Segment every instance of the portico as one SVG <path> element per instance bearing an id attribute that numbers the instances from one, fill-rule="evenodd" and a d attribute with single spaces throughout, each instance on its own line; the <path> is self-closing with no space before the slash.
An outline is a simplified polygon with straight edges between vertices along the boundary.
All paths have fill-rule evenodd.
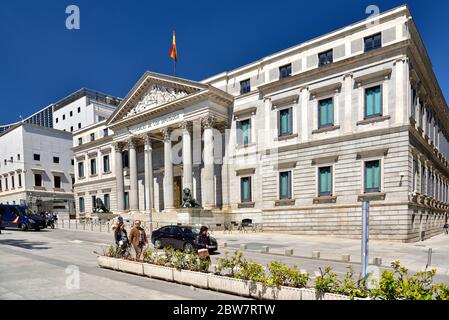
<path id="1" fill-rule="evenodd" d="M 221 146 L 221 142 L 214 140 L 214 131 L 225 126 L 228 121 L 228 108 L 234 99 L 224 92 L 206 85 L 152 73 L 146 73 L 135 87 L 128 95 L 110 119 L 108 125 L 115 132 L 113 146 L 115 153 L 115 169 L 118 212 L 171 212 L 182 206 L 182 190 L 188 188 L 195 197 L 202 199 L 201 204 L 204 209 L 217 209 L 216 194 L 214 153 L 222 150 L 215 150 L 215 145 Z M 162 185 L 159 179 L 155 179 L 155 175 L 161 175 Z M 201 138 L 194 140 L 194 135 Z M 160 191 L 155 197 L 155 190 Z M 195 176 L 195 168 L 199 170 Z"/>

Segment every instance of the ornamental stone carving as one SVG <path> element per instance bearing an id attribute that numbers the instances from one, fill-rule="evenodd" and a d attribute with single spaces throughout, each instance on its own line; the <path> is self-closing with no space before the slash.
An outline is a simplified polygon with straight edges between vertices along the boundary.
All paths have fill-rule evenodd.
<path id="1" fill-rule="evenodd" d="M 128 118 L 143 112 L 160 105 L 171 102 L 184 97 L 188 95 L 188 93 L 184 91 L 172 88 L 165 87 L 157 85 L 152 85 L 150 89 L 146 92 L 141 100 L 132 109 L 124 118 Z"/>
<path id="2" fill-rule="evenodd" d="M 206 129 L 211 128 L 213 128 L 216 122 L 216 118 L 213 116 L 206 116 L 201 119 L 202 126 Z"/>
<path id="3" fill-rule="evenodd" d="M 164 128 L 160 129 L 160 131 L 163 137 L 164 142 L 170 142 L 171 140 L 171 134 L 172 130 L 168 128 Z"/>

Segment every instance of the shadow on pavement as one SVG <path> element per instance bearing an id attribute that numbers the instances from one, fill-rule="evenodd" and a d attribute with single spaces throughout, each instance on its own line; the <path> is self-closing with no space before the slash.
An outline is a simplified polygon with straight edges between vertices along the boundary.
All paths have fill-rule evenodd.
<path id="1" fill-rule="evenodd" d="M 47 244 L 44 242 L 31 242 L 24 240 L 4 239 L 0 239 L 0 245 L 12 246 L 29 250 L 47 250 L 51 249 L 49 246 L 43 246 Z"/>

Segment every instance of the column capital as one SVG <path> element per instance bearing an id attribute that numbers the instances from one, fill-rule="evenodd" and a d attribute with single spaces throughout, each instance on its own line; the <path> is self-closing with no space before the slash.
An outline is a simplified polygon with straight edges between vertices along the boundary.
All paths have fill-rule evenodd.
<path id="1" fill-rule="evenodd" d="M 206 129 L 213 128 L 216 122 L 216 118 L 214 116 L 208 115 L 201 118 L 201 120 L 202 126 Z"/>
<path id="2" fill-rule="evenodd" d="M 143 138 L 144 142 L 146 148 L 150 150 L 152 149 L 152 140 L 150 135 L 148 134 L 144 134 L 142 138 Z"/>
<path id="3" fill-rule="evenodd" d="M 115 141 L 117 142 L 113 142 L 112 145 L 116 152 L 120 152 L 123 151 L 123 142 L 121 142 Z"/>
<path id="4" fill-rule="evenodd" d="M 163 137 L 164 142 L 170 142 L 171 140 L 171 136 L 172 130 L 169 128 L 168 127 L 160 129 L 160 133 L 164 136 Z"/>
<path id="5" fill-rule="evenodd" d="M 128 148 L 131 149 L 136 149 L 136 142 L 135 138 L 130 138 L 127 140 Z"/>
<path id="6" fill-rule="evenodd" d="M 183 133 L 190 133 L 190 134 L 192 133 L 193 125 L 191 121 L 184 121 L 180 123 L 179 128 L 183 130 Z"/>

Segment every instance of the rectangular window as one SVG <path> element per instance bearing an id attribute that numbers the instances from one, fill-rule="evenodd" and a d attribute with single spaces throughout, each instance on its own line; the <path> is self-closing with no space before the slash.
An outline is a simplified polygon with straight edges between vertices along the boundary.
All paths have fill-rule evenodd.
<path id="1" fill-rule="evenodd" d="M 423 166 L 421 166 L 421 194 L 425 194 L 426 192 L 425 188 L 426 176 L 426 168 Z"/>
<path id="2" fill-rule="evenodd" d="M 380 85 L 365 90 L 365 118 L 369 118 L 373 117 L 382 116 L 382 90 Z"/>
<path id="3" fill-rule="evenodd" d="M 59 121 L 59 118 L 56 118 L 56 123 L 60 122 Z"/>
<path id="4" fill-rule="evenodd" d="M 21 160 L 21 156 L 19 153 L 17 156 L 17 160 L 20 161 Z"/>
<path id="5" fill-rule="evenodd" d="M 246 119 L 248 120 L 237 121 L 238 137 L 238 144 L 241 145 L 247 145 L 251 143 L 251 123 L 250 119 Z"/>
<path id="6" fill-rule="evenodd" d="M 250 79 L 246 79 L 248 80 L 241 81 L 240 84 L 240 94 L 242 95 L 250 92 L 251 90 Z"/>
<path id="7" fill-rule="evenodd" d="M 34 161 L 40 161 L 40 154 L 34 154 Z"/>
<path id="8" fill-rule="evenodd" d="M 105 194 L 104 197 L 104 204 L 106 208 L 106 209 L 110 210 L 110 198 L 109 194 Z"/>
<path id="9" fill-rule="evenodd" d="M 34 174 L 34 186 L 37 187 L 42 187 L 42 175 L 40 174 Z"/>
<path id="10" fill-rule="evenodd" d="M 244 203 L 250 202 L 252 201 L 251 182 L 251 177 L 242 177 L 241 180 L 241 202 Z"/>
<path id="11" fill-rule="evenodd" d="M 291 76 L 292 71 L 292 67 L 291 64 L 287 64 L 289 65 L 281 66 L 279 69 L 279 78 L 280 80 L 288 77 Z"/>
<path id="12" fill-rule="evenodd" d="M 64 114 L 62 118 L 63 118 L 64 121 L 66 118 L 66 116 Z"/>
<path id="13" fill-rule="evenodd" d="M 90 140 L 91 142 L 95 141 L 95 133 L 91 133 L 90 136 Z"/>
<path id="14" fill-rule="evenodd" d="M 292 124 L 292 108 L 287 108 L 289 109 L 284 109 L 279 111 L 279 135 L 280 137 L 290 135 L 293 133 Z"/>
<path id="15" fill-rule="evenodd" d="M 279 176 L 280 197 L 281 200 L 286 199 L 291 199 L 292 197 L 291 184 L 291 171 L 287 171 L 289 172 L 281 172 Z"/>
<path id="16" fill-rule="evenodd" d="M 53 157 L 53 163 L 58 164 L 60 163 L 60 158 L 58 157 Z"/>
<path id="17" fill-rule="evenodd" d="M 84 162 L 79 162 L 78 165 L 78 177 L 80 178 L 84 178 Z"/>
<path id="18" fill-rule="evenodd" d="M 103 135 L 104 137 L 108 137 L 109 135 L 108 127 L 107 129 L 106 127 L 103 131 Z"/>
<path id="19" fill-rule="evenodd" d="M 103 172 L 106 173 L 110 172 L 110 160 L 109 155 L 105 155 L 103 158 Z"/>
<path id="20" fill-rule="evenodd" d="M 129 194 L 130 193 L 126 192 L 124 194 L 124 204 L 125 210 L 129 210 Z"/>
<path id="21" fill-rule="evenodd" d="M 333 50 L 330 50 L 319 54 L 319 65 L 320 67 L 325 65 L 333 63 Z"/>
<path id="22" fill-rule="evenodd" d="M 96 161 L 96 159 L 91 159 L 90 162 L 90 173 L 92 176 L 97 174 Z"/>
<path id="23" fill-rule="evenodd" d="M 18 183 L 20 189 L 22 186 L 22 176 L 19 172 L 18 177 Z M 1 185 L 0 187 L 1 189 Z"/>
<path id="24" fill-rule="evenodd" d="M 11 185 L 13 191 L 15 188 L 15 176 L 13 175 L 11 175 Z"/>
<path id="25" fill-rule="evenodd" d="M 412 181 L 411 192 L 414 192 L 416 189 L 416 184 L 418 171 L 417 162 L 415 158 L 413 160 L 412 169 L 413 173 L 412 177 Z"/>
<path id="26" fill-rule="evenodd" d="M 70 111 L 70 117 L 73 117 L 73 111 Z"/>
<path id="27" fill-rule="evenodd" d="M 72 132 L 74 131 L 74 127 L 72 125 L 70 128 L 71 133 Z"/>
<path id="28" fill-rule="evenodd" d="M 377 193 L 381 191 L 381 170 L 380 166 L 381 162 L 380 160 L 377 160 L 373 161 L 369 161 L 365 162 L 365 193 Z"/>
<path id="29" fill-rule="evenodd" d="M 54 176 L 54 188 L 57 189 L 61 189 L 61 177 L 59 176 Z"/>
<path id="30" fill-rule="evenodd" d="M 85 206 L 84 199 L 85 198 L 81 197 L 79 199 L 79 207 L 80 213 L 84 213 L 85 211 Z"/>
<path id="31" fill-rule="evenodd" d="M 319 196 L 331 196 L 332 194 L 332 167 L 323 167 L 319 168 Z"/>
<path id="32" fill-rule="evenodd" d="M 382 44 L 381 35 L 381 33 L 379 33 L 365 38 L 364 41 L 365 48 L 365 52 L 368 52 L 375 49 L 381 48 Z"/>
<path id="33" fill-rule="evenodd" d="M 9 189 L 8 184 L 8 178 L 6 175 L 5 180 L 5 190 L 8 190 Z"/>
<path id="34" fill-rule="evenodd" d="M 77 110 L 78 112 L 79 114 L 81 112 L 81 108 L 79 106 Z"/>
<path id="35" fill-rule="evenodd" d="M 81 136 L 79 139 L 78 137 L 78 145 L 82 145 L 83 144 L 83 140 Z"/>
<path id="36" fill-rule="evenodd" d="M 78 123 L 78 129 L 81 129 L 82 126 L 81 123 Z"/>
<path id="37" fill-rule="evenodd" d="M 92 208 L 95 208 L 96 206 L 96 201 L 97 197 L 94 195 L 91 196 L 92 202 Z"/>
<path id="38" fill-rule="evenodd" d="M 319 103 L 319 110 L 318 115 L 319 119 L 319 128 L 322 129 L 320 128 L 332 127 L 334 124 L 334 115 L 333 102 L 333 98 L 329 98 L 329 99 L 320 100 Z"/>
<path id="39" fill-rule="evenodd" d="M 419 103 L 419 126 L 422 130 L 423 128 L 423 124 L 424 110 L 424 106 L 422 102 L 420 100 Z"/>

